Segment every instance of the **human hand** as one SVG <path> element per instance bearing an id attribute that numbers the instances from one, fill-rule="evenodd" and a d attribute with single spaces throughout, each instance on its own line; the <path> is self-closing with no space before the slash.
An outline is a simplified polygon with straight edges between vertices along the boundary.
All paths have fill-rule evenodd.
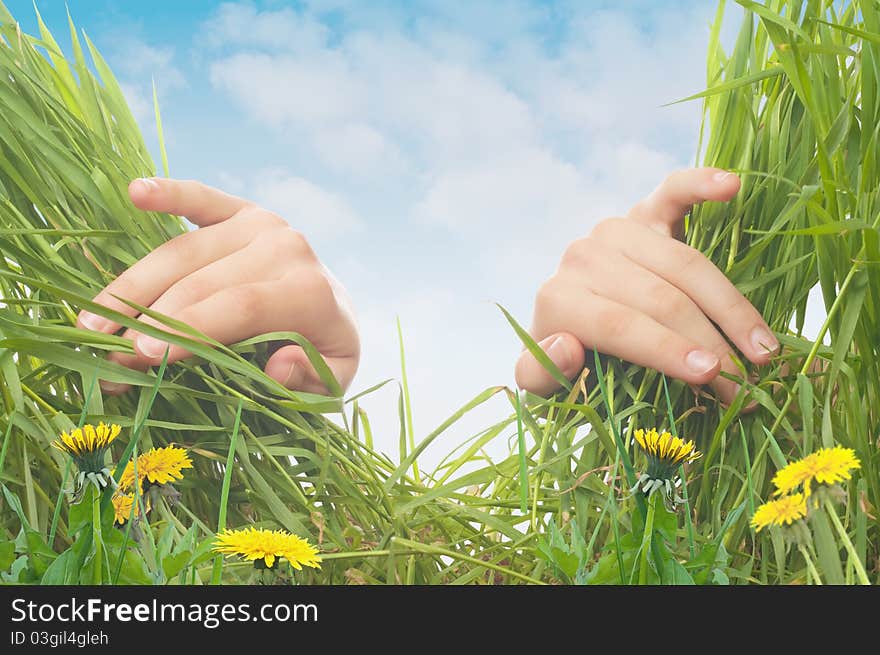
<path id="1" fill-rule="evenodd" d="M 225 345 L 274 331 L 296 331 L 313 342 L 344 389 L 351 383 L 359 363 L 359 338 L 350 302 L 344 288 L 321 263 L 303 236 L 280 217 L 249 202 L 197 182 L 159 178 L 135 179 L 128 188 L 132 202 L 140 209 L 185 216 L 200 228 L 169 240 L 128 269 L 96 296 L 94 302 L 170 332 L 174 330 L 138 312 L 113 296 L 121 297 L 183 322 Z M 265 366 L 265 373 L 290 389 L 319 393 L 328 393 L 300 345 L 285 345 L 272 354 Z M 133 342 L 135 354 L 111 352 L 109 360 L 142 371 L 161 362 L 168 348 L 170 364 L 191 355 L 183 348 L 128 329 L 122 335 Z M 85 310 L 78 315 L 77 326 L 110 334 L 118 331 L 121 325 Z M 102 389 L 111 394 L 123 393 L 130 387 L 101 380 Z"/>
<path id="2" fill-rule="evenodd" d="M 537 295 L 531 334 L 563 373 L 572 378 L 584 368 L 585 349 L 599 351 L 696 385 L 710 384 L 723 403 L 729 404 L 737 394 L 740 385 L 719 375 L 722 370 L 740 378 L 742 374 L 730 357 L 732 350 L 722 331 L 753 364 L 767 364 L 780 345 L 759 313 L 707 257 L 679 240 L 684 217 L 691 205 L 705 200 L 728 201 L 740 190 L 740 181 L 736 175 L 713 167 L 677 171 L 621 218 L 602 220 L 588 236 L 569 244 L 556 273 L 543 284 Z M 517 385 L 538 395 L 547 395 L 560 386 L 530 352 L 524 350 L 515 367 Z"/>

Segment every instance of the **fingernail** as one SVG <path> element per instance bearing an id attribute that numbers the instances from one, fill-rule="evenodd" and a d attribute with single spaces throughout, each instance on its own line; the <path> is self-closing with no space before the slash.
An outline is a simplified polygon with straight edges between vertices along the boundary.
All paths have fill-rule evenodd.
<path id="1" fill-rule="evenodd" d="M 719 172 L 714 175 L 713 178 L 716 182 L 721 183 L 733 174 L 729 172 L 725 171 L 723 172 Z"/>
<path id="2" fill-rule="evenodd" d="M 154 180 L 150 178 L 139 178 L 135 180 L 136 185 L 139 186 L 141 190 L 148 193 L 159 189 L 158 183 Z"/>
<path id="3" fill-rule="evenodd" d="M 775 336 L 764 327 L 758 326 L 753 329 L 750 336 L 750 343 L 757 354 L 771 354 L 775 352 L 779 349 L 779 343 Z"/>
<path id="4" fill-rule="evenodd" d="M 112 394 L 115 393 L 119 393 L 127 389 L 128 385 L 124 384 L 101 380 L 100 379 L 99 384 L 101 388 L 104 392 Z"/>
<path id="5" fill-rule="evenodd" d="M 718 357 L 712 353 L 701 350 L 694 350 L 686 355 L 686 364 L 691 371 L 696 374 L 702 375 L 715 368 L 719 363 Z"/>
<path id="6" fill-rule="evenodd" d="M 164 356 L 166 350 L 170 346 L 165 342 L 160 340 L 146 335 L 141 335 L 137 337 L 136 344 L 138 351 L 145 356 L 149 358 L 158 358 Z"/>
<path id="7" fill-rule="evenodd" d="M 79 319 L 81 324 L 87 329 L 95 331 L 103 331 L 103 329 L 107 327 L 108 322 L 105 318 L 89 312 L 83 311 L 80 315 Z"/>
<path id="8" fill-rule="evenodd" d="M 563 337 L 560 336 L 555 338 L 546 351 L 547 354 L 556 366 L 561 370 L 565 371 L 570 363 L 570 357 L 568 351 L 565 347 Z"/>

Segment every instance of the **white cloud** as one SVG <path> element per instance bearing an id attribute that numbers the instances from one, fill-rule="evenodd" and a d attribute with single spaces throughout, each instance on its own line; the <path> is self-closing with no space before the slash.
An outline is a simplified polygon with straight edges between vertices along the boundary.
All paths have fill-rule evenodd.
<path id="1" fill-rule="evenodd" d="M 188 87 L 188 83 L 184 74 L 176 62 L 177 53 L 174 47 L 147 43 L 134 33 L 128 32 L 119 32 L 106 39 L 110 60 L 114 62 L 114 71 L 133 116 L 141 128 L 151 145 L 156 145 L 157 133 L 153 100 L 153 85 L 154 81 L 160 102 L 160 107 L 164 107 L 172 92 Z M 165 124 L 163 132 L 167 144 L 174 144 L 176 140 L 173 125 Z"/>
<path id="2" fill-rule="evenodd" d="M 311 126 L 331 123 L 347 117 L 353 117 L 361 113 L 362 89 L 365 83 L 350 75 L 348 62 L 336 53 L 320 51 L 308 58 L 247 52 L 233 55 L 211 65 L 210 72 L 211 83 L 227 93 L 246 111 L 259 120 L 280 128 L 291 126 Z"/>
<path id="3" fill-rule="evenodd" d="M 489 231 L 498 226 L 536 226 L 537 222 L 556 224 L 570 221 L 586 203 L 584 180 L 575 167 L 558 159 L 546 150 L 524 149 L 469 166 L 466 164 L 449 168 L 432 181 L 423 199 L 416 208 L 415 214 L 423 220 L 448 227 L 452 230 L 473 232 L 482 227 Z"/>
<path id="4" fill-rule="evenodd" d="M 273 132 L 306 167 L 283 164 L 312 182 L 284 175 L 248 184 L 249 195 L 271 206 L 303 231 L 337 229 L 362 221 L 371 228 L 353 248 L 336 256 L 336 273 L 352 291 L 360 319 L 364 359 L 354 387 L 358 391 L 399 372 L 393 319 L 403 320 L 417 431 L 423 436 L 487 385 L 510 383 L 519 343 L 491 302 L 500 301 L 527 325 L 533 291 L 552 270 L 567 242 L 587 232 L 598 219 L 623 212 L 674 169 L 692 164 L 700 120 L 699 103 L 660 107 L 701 89 L 705 83 L 705 50 L 713 8 L 703 3 L 622 3 L 601 11 L 586 3 L 559 3 L 553 11 L 541 3 L 423 1 L 419 5 L 310 0 L 300 9 L 258 10 L 250 3 L 224 5 L 203 30 L 213 58 L 209 68 L 210 83 L 248 118 Z M 396 392 L 390 387 L 363 404 L 370 409 L 381 450 L 397 452 Z M 397 259 L 396 238 L 415 241 L 415 235 L 425 239 L 415 252 L 441 256 L 442 266 L 407 271 Z M 441 451 L 508 411 L 497 403 L 461 423 L 436 450 Z"/>
<path id="5" fill-rule="evenodd" d="M 154 120 L 154 112 L 151 99 L 147 97 L 145 90 L 138 87 L 137 85 L 122 81 L 120 81 L 120 87 L 125 97 L 130 110 L 133 116 L 143 130 L 152 124 Z"/>
<path id="6" fill-rule="evenodd" d="M 382 30 L 353 30 L 330 42 L 325 37 L 311 39 L 313 50 L 292 54 L 276 34 L 277 49 L 256 53 L 249 48 L 268 27 L 319 34 L 314 14 L 289 10 L 259 13 L 250 5 L 226 5 L 208 25 L 216 46 L 233 47 L 210 66 L 211 82 L 257 120 L 270 125 L 333 172 L 347 176 L 339 184 L 393 174 L 422 195 L 400 211 L 452 229 L 463 238 L 473 238 L 492 226 L 529 232 L 536 219 L 564 229 L 597 205 L 595 194 L 623 197 L 629 203 L 654 186 L 669 169 L 689 163 L 680 153 L 693 151 L 699 113 L 696 105 L 659 109 L 659 105 L 701 87 L 703 38 L 678 38 L 684 27 L 650 35 L 632 26 L 630 15 L 605 11 L 574 19 L 556 52 L 548 52 L 528 27 L 545 16 L 531 4 L 511 3 L 503 29 L 493 31 L 502 44 L 494 52 L 473 34 L 461 30 L 466 21 L 429 2 L 415 36 L 394 22 Z M 694 28 L 706 12 L 675 9 L 676 20 Z M 483 21 L 492 8 L 484 3 L 468 9 Z M 249 49 L 234 51 L 247 32 Z M 330 3 L 332 10 L 357 13 Z"/>
<path id="7" fill-rule="evenodd" d="M 116 71 L 121 77 L 134 83 L 149 86 L 151 79 L 155 79 L 157 86 L 161 92 L 168 92 L 185 87 L 187 82 L 183 72 L 175 63 L 175 48 L 149 44 L 134 36 L 129 35 L 124 38 L 120 37 L 110 42 L 116 65 Z"/>
<path id="8" fill-rule="evenodd" d="M 378 130 L 366 124 L 354 122 L 347 122 L 343 124 L 331 126 L 323 129 L 315 129 L 311 136 L 315 150 L 321 154 L 322 161 L 334 171 L 353 177 L 362 175 L 364 171 L 381 171 L 385 176 L 399 174 L 410 166 L 406 156 L 397 145 L 389 140 Z"/>
<path id="9" fill-rule="evenodd" d="M 328 37 L 329 31 L 327 27 L 311 17 L 305 17 L 291 8 L 283 8 L 276 10 L 259 11 L 252 3 L 223 3 L 214 14 L 203 26 L 198 41 L 209 47 L 245 46 L 254 49 L 308 51 L 322 46 Z"/>
<path id="10" fill-rule="evenodd" d="M 258 172 L 253 188 L 252 198 L 262 206 L 285 217 L 293 227 L 311 237 L 318 239 L 331 235 L 337 236 L 341 234 L 359 230 L 363 224 L 351 208 L 339 197 L 303 178 L 290 175 L 282 171 L 270 171 Z"/>

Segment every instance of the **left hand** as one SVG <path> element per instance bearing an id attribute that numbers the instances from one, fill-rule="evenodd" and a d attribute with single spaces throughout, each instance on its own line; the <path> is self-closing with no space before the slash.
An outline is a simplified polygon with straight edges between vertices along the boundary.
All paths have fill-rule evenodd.
<path id="1" fill-rule="evenodd" d="M 306 240 L 282 218 L 247 201 L 194 181 L 153 178 L 133 180 L 128 189 L 132 201 L 140 209 L 186 216 L 200 228 L 166 242 L 128 269 L 96 296 L 93 301 L 168 332 L 175 331 L 137 311 L 113 296 L 122 297 L 189 325 L 225 345 L 274 331 L 296 331 L 313 342 L 344 390 L 351 382 L 358 366 L 360 351 L 358 332 L 348 296 L 342 286 L 322 264 Z M 300 345 L 285 345 L 273 353 L 265 367 L 265 373 L 290 389 L 327 394 L 327 390 Z M 111 352 L 109 360 L 142 371 L 161 362 L 168 348 L 170 364 L 191 355 L 183 348 L 128 329 L 122 335 L 132 341 L 136 354 Z M 85 310 L 78 315 L 77 326 L 110 334 L 119 330 L 121 325 Z M 102 389 L 111 394 L 124 392 L 130 387 L 102 380 Z"/>

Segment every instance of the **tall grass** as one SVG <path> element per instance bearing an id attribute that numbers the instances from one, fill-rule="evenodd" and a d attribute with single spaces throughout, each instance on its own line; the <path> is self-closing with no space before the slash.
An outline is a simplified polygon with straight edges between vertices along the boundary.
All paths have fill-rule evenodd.
<path id="1" fill-rule="evenodd" d="M 135 372 L 105 361 L 107 351 L 132 351 L 128 341 L 73 328 L 78 310 L 89 309 L 131 327 L 137 323 L 89 302 L 107 282 L 153 248 L 186 228 L 176 216 L 137 213 L 125 197 L 128 180 L 157 172 L 114 77 L 87 37 L 70 25 L 73 56 L 65 57 L 41 20 L 39 36 L 24 35 L 0 1 L 0 360 L 2 401 L 0 467 L 0 575 L 8 582 L 77 582 L 81 572 L 66 560 L 94 568 L 95 551 L 117 555 L 115 575 L 97 574 L 101 582 L 246 582 L 248 566 L 213 561 L 209 550 L 215 529 L 255 524 L 287 529 L 319 544 L 325 560 L 321 571 L 296 574 L 304 583 L 482 583 L 561 582 L 770 583 L 855 581 L 862 563 L 876 582 L 878 558 L 877 440 L 880 433 L 878 362 L 880 263 L 875 150 L 880 19 L 875 2 L 776 1 L 764 6 L 741 0 L 747 11 L 732 53 L 724 53 L 719 40 L 724 4 L 720 4 L 708 51 L 703 136 L 699 161 L 736 170 L 745 182 L 735 203 L 700 205 L 689 216 L 687 239 L 710 256 L 763 313 L 785 347 L 772 366 L 744 372 L 754 377 L 730 408 L 660 374 L 597 355 L 589 371 L 551 399 L 524 397 L 503 386 L 486 389 L 428 435 L 414 434 L 405 374 L 401 386 L 400 452 L 395 460 L 375 451 L 369 420 L 356 397 L 326 397 L 287 391 L 261 373 L 269 341 L 298 335 L 273 334 L 226 347 L 191 331 L 162 337 L 197 354 L 163 371 Z M 107 525 L 100 537 L 110 548 L 80 547 L 83 510 L 61 499 L 71 473 L 62 454 L 48 447 L 59 431 L 97 420 L 119 422 L 137 442 L 137 451 L 172 442 L 187 447 L 195 464 L 180 484 L 181 502 L 172 511 L 152 514 L 135 544 Z M 822 512 L 811 518 L 808 543 L 789 544 L 775 528 L 755 535 L 747 525 L 754 507 L 770 497 L 770 478 L 787 461 L 833 443 L 853 447 L 863 462 L 833 527 Z M 687 470 L 687 505 L 676 514 L 627 491 L 643 463 L 630 442 L 632 429 L 654 424 L 695 439 L 705 455 Z M 419 454 L 462 416 L 499 393 L 509 398 L 512 411 L 459 446 L 432 472 L 419 467 Z M 819 283 L 829 312 L 816 342 L 800 335 L 809 290 Z M 126 396 L 104 398 L 95 390 L 97 377 L 134 386 Z M 510 444 L 510 456 L 491 462 L 482 447 L 500 438 Z M 751 399 L 760 405 L 752 414 L 738 412 Z M 528 348 L 536 346 L 509 316 Z"/>

